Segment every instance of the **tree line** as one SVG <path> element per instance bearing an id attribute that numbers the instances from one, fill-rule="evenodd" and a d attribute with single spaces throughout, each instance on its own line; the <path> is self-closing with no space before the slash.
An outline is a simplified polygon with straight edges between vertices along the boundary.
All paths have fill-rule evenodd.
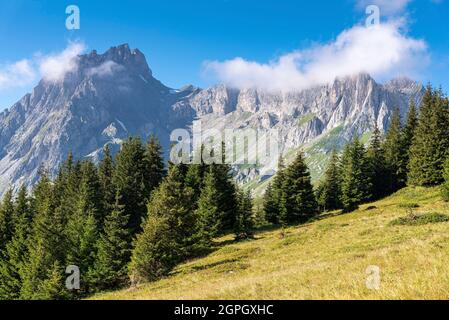
<path id="1" fill-rule="evenodd" d="M 356 135 L 345 147 L 341 154 L 333 151 L 323 179 L 314 192 L 311 188 L 310 178 L 303 157 L 301 153 L 290 166 L 285 167 L 281 158 L 277 174 L 267 189 L 264 198 L 264 209 L 268 222 L 279 224 L 300 223 L 315 216 L 315 212 L 341 209 L 345 212 L 350 212 L 358 208 L 360 204 L 385 197 L 406 186 L 436 186 L 442 184 L 443 197 L 449 201 L 449 101 L 440 88 L 437 90 L 428 85 L 426 89 L 419 109 L 411 102 L 406 121 L 402 121 L 399 109 L 396 109 L 392 115 L 390 127 L 383 137 L 376 124 L 367 148 Z M 292 193 L 293 187 L 299 189 Z"/>
<path id="2" fill-rule="evenodd" d="M 25 187 L 21 187 L 15 196 L 11 189 L 5 195 L 0 206 L 0 299 L 77 299 L 100 290 L 112 289 L 142 281 L 151 281 L 167 275 L 174 266 L 184 260 L 207 252 L 214 246 L 213 239 L 224 232 L 234 232 L 237 240 L 251 237 L 253 210 L 251 194 L 240 189 L 230 175 L 230 166 L 223 164 L 169 165 L 167 170 L 163 159 L 161 146 L 154 136 L 144 146 L 139 138 L 130 138 L 122 144 L 121 150 L 113 158 L 107 145 L 104 150 L 104 157 L 97 165 L 89 160 L 75 161 L 71 154 L 62 165 L 54 179 L 42 168 L 39 180 L 29 193 Z M 76 266 L 80 272 L 80 288 L 76 290 L 66 290 L 66 266 Z"/>

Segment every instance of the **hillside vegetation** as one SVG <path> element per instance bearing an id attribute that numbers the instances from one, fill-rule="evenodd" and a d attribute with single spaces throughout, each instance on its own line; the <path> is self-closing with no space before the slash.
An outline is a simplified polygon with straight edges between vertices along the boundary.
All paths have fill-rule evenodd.
<path id="1" fill-rule="evenodd" d="M 348 214 L 334 212 L 323 214 L 310 223 L 285 229 L 284 236 L 281 229 L 261 230 L 255 234 L 255 239 L 236 243 L 231 236 L 216 240 L 216 250 L 204 257 L 179 265 L 165 279 L 123 290 L 95 295 L 92 299 L 449 299 L 449 222 L 440 214 L 449 214 L 449 204 L 441 200 L 439 187 L 429 188 L 406 188 L 383 200 L 361 206 L 358 210 Z M 381 284 L 379 290 L 368 289 L 366 285 L 368 267 L 373 265 L 381 268 Z M 420 223 L 412 223 L 417 219 Z"/>

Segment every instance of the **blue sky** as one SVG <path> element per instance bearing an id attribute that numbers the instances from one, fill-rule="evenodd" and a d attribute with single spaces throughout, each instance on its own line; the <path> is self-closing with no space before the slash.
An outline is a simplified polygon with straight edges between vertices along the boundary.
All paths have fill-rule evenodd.
<path id="1" fill-rule="evenodd" d="M 68 43 L 74 41 L 83 43 L 88 51 L 96 48 L 101 53 L 111 46 L 125 43 L 144 52 L 156 78 L 172 88 L 191 83 L 202 87 L 221 81 L 243 85 L 238 81 L 253 84 L 255 80 L 241 69 L 236 70 L 240 65 L 252 74 L 261 71 L 261 79 L 275 77 L 284 66 L 281 57 L 290 57 L 292 53 L 300 53 L 300 63 L 295 56 L 292 64 L 287 63 L 287 68 L 301 63 L 300 72 L 287 79 L 282 75 L 277 83 L 281 85 L 298 77 L 305 82 L 322 81 L 322 75 L 317 76 L 325 58 L 317 59 L 308 55 L 327 57 L 328 45 L 332 45 L 345 30 L 352 30 L 366 19 L 364 0 L 321 1 L 255 0 L 128 1 L 94 1 L 76 0 L 70 1 L 52 0 L 0 0 L 0 110 L 10 105 L 32 89 L 40 77 L 38 71 L 33 79 L 12 78 L 11 66 L 23 60 L 30 61 L 39 60 L 38 56 L 56 55 L 67 47 Z M 401 62 L 400 72 L 410 73 L 420 81 L 443 86 L 445 91 L 449 91 L 449 0 L 397 0 L 393 6 L 387 0 L 374 0 L 368 2 L 378 4 L 381 10 L 381 22 L 401 21 L 399 43 L 406 46 L 398 51 L 406 56 Z M 66 7 L 72 4 L 78 5 L 81 15 L 81 29 L 69 31 L 65 27 Z M 380 80 L 392 74 L 392 65 L 385 71 L 383 59 L 374 70 Z M 204 70 L 208 61 L 216 61 L 212 66 L 212 75 Z M 308 73 L 301 73 L 303 69 L 315 70 Z M 353 32 L 350 41 L 357 36 Z M 312 63 L 304 60 L 316 59 Z"/>

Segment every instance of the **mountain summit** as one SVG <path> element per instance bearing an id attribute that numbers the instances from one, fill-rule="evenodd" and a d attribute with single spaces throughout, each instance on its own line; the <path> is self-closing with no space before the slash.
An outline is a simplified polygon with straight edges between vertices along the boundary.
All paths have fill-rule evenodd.
<path id="1" fill-rule="evenodd" d="M 67 74 L 59 81 L 41 80 L 31 93 L 26 95 L 9 109 L 0 114 L 0 194 L 11 184 L 17 185 L 23 183 L 30 185 L 36 181 L 39 167 L 42 165 L 54 173 L 70 150 L 76 158 L 81 158 L 89 155 L 95 157 L 106 143 L 117 147 L 122 139 L 130 135 L 140 135 L 144 137 L 153 132 L 163 139 L 168 140 L 169 133 L 167 126 L 169 111 L 168 107 L 182 97 L 182 92 L 176 94 L 153 77 L 144 55 L 138 50 L 131 50 L 127 44 L 112 48 L 102 55 L 94 51 L 76 58 L 77 68 Z"/>
<path id="2" fill-rule="evenodd" d="M 377 83 L 366 73 L 342 79 L 336 79 L 333 83 L 297 92 L 270 93 L 252 89 L 239 90 L 220 85 L 202 90 L 193 86 L 186 86 L 178 90 L 173 90 L 154 78 L 143 53 L 124 44 L 110 49 L 103 54 L 94 51 L 76 58 L 76 67 L 58 81 L 41 80 L 33 90 L 10 108 L 0 114 L 0 195 L 10 186 L 31 185 L 37 180 L 39 168 L 43 166 L 55 173 L 61 163 L 71 151 L 76 158 L 90 157 L 98 159 L 104 146 L 109 143 L 113 150 L 119 148 L 121 141 L 131 135 L 138 135 L 145 139 L 151 134 L 156 134 L 167 149 L 170 144 L 169 135 L 174 128 L 190 128 L 194 119 L 201 119 L 204 129 L 215 128 L 275 128 L 279 130 L 283 142 L 282 151 L 288 155 L 290 151 L 302 146 L 309 155 L 310 164 L 317 178 L 325 163 L 327 154 L 333 147 L 341 145 L 355 133 L 369 135 L 375 123 L 383 130 L 387 129 L 393 109 L 399 107 L 403 115 L 407 112 L 410 99 L 420 101 L 423 91 L 422 85 L 407 79 L 395 79 L 383 85 Z M 239 181 L 261 180 L 273 174 L 275 168 L 269 167 L 246 169 L 234 168 Z"/>

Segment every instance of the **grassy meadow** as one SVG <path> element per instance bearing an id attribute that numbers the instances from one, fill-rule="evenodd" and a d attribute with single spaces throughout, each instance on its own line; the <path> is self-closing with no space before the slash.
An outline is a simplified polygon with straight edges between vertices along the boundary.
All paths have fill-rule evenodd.
<path id="1" fill-rule="evenodd" d="M 159 281 L 117 291 L 98 294 L 94 299 L 288 299 L 449 299 L 449 223 L 444 215 L 449 213 L 449 204 L 441 200 L 439 188 L 406 188 L 383 200 L 361 206 L 359 210 L 349 214 L 334 212 L 323 214 L 314 221 L 304 225 L 288 228 L 284 230 L 272 228 L 258 231 L 253 240 L 235 243 L 231 236 L 217 239 L 216 250 L 204 257 L 190 261 L 179 266 L 166 278 Z M 367 268 L 372 265 L 380 267 L 381 279 L 379 290 L 368 289 L 366 283 L 368 275 Z"/>

